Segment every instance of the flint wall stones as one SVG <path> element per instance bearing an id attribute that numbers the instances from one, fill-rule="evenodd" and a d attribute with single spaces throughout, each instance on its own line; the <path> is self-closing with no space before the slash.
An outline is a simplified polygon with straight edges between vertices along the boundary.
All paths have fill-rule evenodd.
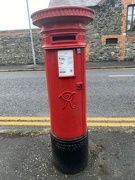
<path id="1" fill-rule="evenodd" d="M 28 30 L 20 30 L 16 31 L 10 31 L 0 32 L 0 64 L 2 65 L 6 65 L 10 64 L 11 65 L 16 64 L 14 65 L 27 64 L 33 64 L 33 61 L 31 43 L 30 34 Z M 36 60 L 37 64 L 43 64 L 43 51 L 41 46 L 42 46 L 40 33 L 39 30 L 34 30 L 33 35 L 33 39 L 35 51 Z"/>
<path id="2" fill-rule="evenodd" d="M 125 60 L 131 60 L 129 61 L 135 60 L 135 41 L 131 42 L 126 42 L 125 45 Z"/>
<path id="3" fill-rule="evenodd" d="M 114 0 L 112 4 L 110 0 L 107 1 L 99 6 L 93 7 L 93 9 L 95 12 L 95 18 L 93 22 L 89 25 L 87 27 L 87 43 L 91 44 L 90 45 L 90 55 L 89 59 L 92 61 L 104 61 L 119 60 L 120 52 L 120 45 L 118 44 L 109 44 L 103 45 L 102 41 L 102 37 L 105 35 L 119 35 L 122 33 L 121 30 L 122 20 L 121 22 L 122 16 L 122 5 L 121 0 Z"/>

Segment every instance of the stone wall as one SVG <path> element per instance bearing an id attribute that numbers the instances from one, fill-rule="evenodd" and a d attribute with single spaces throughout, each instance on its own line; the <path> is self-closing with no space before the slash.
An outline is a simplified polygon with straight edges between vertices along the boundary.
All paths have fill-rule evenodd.
<path id="1" fill-rule="evenodd" d="M 126 32 L 126 25 L 127 13 L 128 5 L 135 4 L 135 0 L 103 0 L 96 6 L 91 8 L 95 11 L 95 19 L 91 24 L 87 26 L 87 43 L 86 56 L 86 60 L 95 61 L 116 61 L 131 60 L 135 60 L 135 32 L 132 32 L 132 34 Z M 0 65 L 2 64 L 6 65 L 7 64 L 33 64 L 30 36 L 29 30 L 20 30 L 16 31 L 10 31 L 0 32 Z M 39 28 L 38 29 L 33 30 L 33 35 L 34 45 L 37 65 L 38 64 L 44 63 L 43 58 L 43 54 L 41 37 Z M 106 43 L 110 39 L 115 39 L 118 41 L 115 43 Z"/>
<path id="2" fill-rule="evenodd" d="M 135 60 L 135 41 L 133 42 L 126 42 L 125 45 L 125 60 L 132 60 L 130 61 Z"/>
<path id="3" fill-rule="evenodd" d="M 32 52 L 30 35 L 29 30 L 20 30 L 16 31 L 10 31 L 0 32 L 0 63 L 1 65 L 5 65 L 10 64 L 10 65 L 15 64 L 17 65 L 22 64 L 33 64 L 33 59 Z M 43 63 L 43 56 L 41 38 L 39 30 L 35 29 L 37 30 L 33 30 L 33 38 L 35 51 L 36 61 L 39 64 Z"/>
<path id="4" fill-rule="evenodd" d="M 117 35 L 121 34 L 121 29 L 122 21 L 121 23 L 122 15 L 122 10 L 123 6 L 122 5 L 121 0 L 108 0 L 106 1 L 98 6 L 94 7 L 93 8 L 95 12 L 95 18 L 93 22 L 89 25 L 87 27 L 87 43 L 91 44 L 90 45 L 90 55 L 89 59 L 92 61 L 102 61 L 119 60 L 120 56 L 120 45 L 119 43 L 115 45 L 116 44 L 110 44 L 102 43 L 102 37 L 108 35 Z"/>

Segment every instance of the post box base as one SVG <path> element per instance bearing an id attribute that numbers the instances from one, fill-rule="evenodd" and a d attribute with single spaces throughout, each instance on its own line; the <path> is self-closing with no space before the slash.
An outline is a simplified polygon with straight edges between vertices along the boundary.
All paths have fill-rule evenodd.
<path id="1" fill-rule="evenodd" d="M 86 134 L 81 137 L 76 139 L 68 140 L 60 139 L 51 134 L 52 152 L 52 160 L 55 167 L 61 172 L 67 174 L 74 174 L 78 173 L 84 169 L 87 165 L 88 161 L 88 131 Z"/>

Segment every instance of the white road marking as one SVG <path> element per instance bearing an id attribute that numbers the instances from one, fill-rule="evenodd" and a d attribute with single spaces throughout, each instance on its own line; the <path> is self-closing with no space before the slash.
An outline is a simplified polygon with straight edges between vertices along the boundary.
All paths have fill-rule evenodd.
<path id="1" fill-rule="evenodd" d="M 135 75 L 109 75 L 109 77 L 135 77 Z"/>

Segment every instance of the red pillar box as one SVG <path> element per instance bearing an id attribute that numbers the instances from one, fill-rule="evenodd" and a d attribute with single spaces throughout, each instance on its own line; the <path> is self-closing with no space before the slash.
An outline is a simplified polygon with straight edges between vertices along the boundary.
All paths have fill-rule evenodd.
<path id="1" fill-rule="evenodd" d="M 41 28 L 42 39 L 44 52 L 44 56 L 46 68 L 46 72 L 48 92 L 49 103 L 51 124 L 51 134 L 52 150 L 53 162 L 56 167 L 61 171 L 69 174 L 78 173 L 86 167 L 88 159 L 88 137 L 86 121 L 86 83 L 85 60 L 86 34 L 86 30 L 85 26 L 93 20 L 94 13 L 91 9 L 77 6 L 60 6 L 58 7 L 49 8 L 38 11 L 32 14 L 32 18 L 33 24 Z"/>

